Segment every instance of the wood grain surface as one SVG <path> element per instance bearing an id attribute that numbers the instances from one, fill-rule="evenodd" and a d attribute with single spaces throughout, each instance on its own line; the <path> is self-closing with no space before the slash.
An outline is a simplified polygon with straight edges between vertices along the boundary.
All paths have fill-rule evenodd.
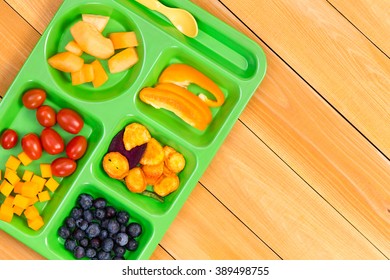
<path id="1" fill-rule="evenodd" d="M 195 1 L 194 3 L 246 35 L 260 45 L 265 50 L 268 66 L 266 76 L 209 167 L 152 255 L 152 260 L 193 259 L 375 259 L 390 259 L 390 44 L 389 0 L 340 1 L 336 0 L 249 0 Z M 0 0 L 0 96 L 4 95 L 41 35 L 61 4 L 61 0 Z M 0 230 L 0 259 L 44 259 L 40 255 Z"/>

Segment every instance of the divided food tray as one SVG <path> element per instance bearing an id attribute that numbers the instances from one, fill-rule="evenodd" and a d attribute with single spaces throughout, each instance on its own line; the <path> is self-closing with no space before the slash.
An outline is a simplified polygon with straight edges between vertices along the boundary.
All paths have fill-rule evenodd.
<path id="1" fill-rule="evenodd" d="M 75 259 L 65 248 L 57 231 L 74 205 L 79 194 L 86 192 L 98 197 L 105 197 L 109 203 L 130 213 L 132 221 L 138 221 L 143 227 L 143 232 L 139 239 L 139 249 L 125 254 L 126 259 L 149 259 L 158 244 L 206 169 L 265 75 L 266 61 L 264 53 L 258 44 L 189 1 L 160 1 L 168 6 L 183 8 L 192 13 L 198 22 L 199 34 L 194 38 L 186 37 L 173 27 L 167 18 L 131 0 L 109 0 L 89 1 L 65 0 L 54 17 L 9 89 L 0 105 L 0 133 L 9 128 L 16 130 L 20 138 L 31 131 L 40 134 L 42 128 L 35 118 L 35 111 L 26 109 L 22 103 L 22 95 L 28 89 L 41 88 L 47 91 L 46 103 L 55 109 L 70 108 L 80 113 L 86 123 L 80 133 L 88 139 L 88 149 L 83 158 L 79 160 L 77 170 L 71 176 L 57 179 L 61 184 L 48 202 L 40 203 L 40 210 L 46 224 L 38 231 L 31 230 L 23 217 L 14 216 L 10 224 L 0 220 L 0 228 L 48 259 Z M 111 178 L 103 171 L 102 160 L 113 137 L 128 124 L 134 122 L 139 122 L 148 128 L 152 136 L 165 145 L 170 145 L 183 154 L 186 160 L 185 169 L 179 174 L 180 188 L 167 196 L 164 203 L 129 191 L 122 182 Z M 114 31 L 135 31 L 139 44 L 137 48 L 139 62 L 130 70 L 110 75 L 107 83 L 98 88 L 93 88 L 91 83 L 72 87 L 69 74 L 62 73 L 48 66 L 47 59 L 56 53 L 64 50 L 65 44 L 71 40 L 70 28 L 84 13 L 110 16 L 109 23 L 103 32 L 104 36 Z M 172 63 L 185 63 L 198 69 L 218 84 L 225 96 L 225 103 L 220 107 L 212 109 L 213 120 L 203 132 L 191 127 L 169 111 L 158 110 L 140 101 L 138 94 L 142 88 L 155 85 L 161 72 Z M 0 149 L 0 169 L 4 171 L 6 161 L 10 155 L 17 156 L 22 150 L 20 142 L 11 150 Z M 28 169 L 39 174 L 39 163 L 49 163 L 56 157 L 46 154 L 27 167 L 21 166 L 20 170 Z M 71 134 L 58 130 L 66 143 L 72 138 Z M 0 193 L 0 203 L 5 199 Z"/>

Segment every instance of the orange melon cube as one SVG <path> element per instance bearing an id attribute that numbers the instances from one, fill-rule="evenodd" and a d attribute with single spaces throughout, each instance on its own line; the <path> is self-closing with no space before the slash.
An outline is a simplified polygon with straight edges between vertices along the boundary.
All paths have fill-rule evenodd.
<path id="1" fill-rule="evenodd" d="M 136 64 L 138 62 L 139 58 L 136 50 L 134 47 L 130 47 L 119 52 L 113 56 L 108 60 L 108 64 L 110 72 L 112 73 L 116 73 L 124 71 L 130 68 Z"/>
<path id="2" fill-rule="evenodd" d="M 92 65 L 90 64 L 84 64 L 79 71 L 73 72 L 71 74 L 72 85 L 78 85 L 83 84 L 88 82 L 92 82 L 94 78 L 94 70 Z"/>
<path id="3" fill-rule="evenodd" d="M 24 214 L 26 218 L 31 220 L 37 217 L 38 216 L 40 216 L 39 212 L 35 206 L 33 205 L 28 206 L 25 210 L 24 213 Z"/>
<path id="4" fill-rule="evenodd" d="M 14 186 L 19 182 L 20 182 L 21 179 L 20 178 L 16 173 L 17 172 L 11 171 L 10 171 L 6 173 L 5 179 L 7 179 L 9 183 L 13 185 Z"/>
<path id="5" fill-rule="evenodd" d="M 94 76 L 92 83 L 95 88 L 99 87 L 105 83 L 108 79 L 108 76 L 105 70 L 99 60 L 96 60 L 91 63 L 91 64 L 93 68 Z"/>
<path id="6" fill-rule="evenodd" d="M 45 185 L 51 192 L 53 192 L 58 188 L 59 184 L 54 178 L 49 178 Z"/>
<path id="7" fill-rule="evenodd" d="M 14 196 L 10 195 L 8 196 L 7 196 L 3 202 L 3 204 L 4 204 L 8 205 L 12 207 L 13 205 Z"/>
<path id="8" fill-rule="evenodd" d="M 39 201 L 38 196 L 33 196 L 35 197 L 31 197 L 29 201 L 29 205 L 32 205 Z"/>
<path id="9" fill-rule="evenodd" d="M 44 188 L 46 181 L 47 180 L 37 175 L 33 175 L 32 180 L 31 178 L 31 182 L 35 183 L 37 184 L 39 188 L 38 187 L 38 192 L 42 191 L 43 187 Z"/>
<path id="10" fill-rule="evenodd" d="M 39 193 L 38 194 L 38 198 L 40 202 L 44 202 L 50 200 L 50 195 L 48 191 L 43 191 Z"/>
<path id="11" fill-rule="evenodd" d="M 24 209 L 20 207 L 16 206 L 13 206 L 13 210 L 14 214 L 18 215 L 19 216 L 23 213 Z"/>
<path id="12" fill-rule="evenodd" d="M 108 16 L 89 14 L 82 14 L 82 20 L 91 24 L 100 32 L 102 32 L 107 24 L 109 20 L 109 18 Z"/>
<path id="13" fill-rule="evenodd" d="M 34 174 L 33 172 L 29 170 L 25 170 L 24 174 L 23 175 L 22 180 L 26 182 L 31 180 Z"/>
<path id="14" fill-rule="evenodd" d="M 45 178 L 49 178 L 52 177 L 51 165 L 49 164 L 45 164 L 41 163 L 40 166 L 41 173 L 41 177 Z"/>
<path id="15" fill-rule="evenodd" d="M 27 219 L 28 226 L 32 229 L 36 231 L 40 229 L 44 224 L 44 222 L 41 216 L 37 216 L 32 219 Z"/>
<path id="16" fill-rule="evenodd" d="M 81 56 L 83 53 L 82 49 L 80 47 L 76 42 L 72 40 L 73 41 L 71 41 L 65 46 L 65 50 L 66 50 L 78 56 Z"/>
<path id="17" fill-rule="evenodd" d="M 28 156 L 25 152 L 21 152 L 18 156 L 18 158 L 24 166 L 28 166 L 32 161 L 32 159 L 28 157 Z"/>
<path id="18" fill-rule="evenodd" d="M 7 181 L 5 179 L 0 186 L 0 191 L 4 196 L 8 197 L 11 193 L 13 190 L 14 186 Z"/>
<path id="19" fill-rule="evenodd" d="M 31 198 L 32 198 L 37 195 L 39 191 L 39 185 L 33 182 L 25 182 L 22 187 L 21 192 L 20 194 L 26 197 Z"/>
<path id="20" fill-rule="evenodd" d="M 17 206 L 23 209 L 26 209 L 30 204 L 29 205 L 30 199 L 19 194 L 17 194 L 14 199 L 13 202 L 15 207 L 16 206 Z"/>
<path id="21" fill-rule="evenodd" d="M 138 42 L 134 31 L 129 31 L 127 32 L 114 32 L 109 34 L 109 38 L 112 42 L 114 46 L 114 49 L 123 49 L 131 47 L 135 47 L 138 46 Z"/>
<path id="22" fill-rule="evenodd" d="M 10 206 L 6 204 L 2 204 L 0 207 L 0 220 L 6 221 L 7 222 L 11 222 L 14 214 L 12 206 Z"/>
<path id="23" fill-rule="evenodd" d="M 68 51 L 64 52 L 58 53 L 49 58 L 48 61 L 49 65 L 54 68 L 60 71 L 68 73 L 74 72 L 80 70 L 84 64 L 84 60 L 80 57 Z"/>
<path id="24" fill-rule="evenodd" d="M 15 171 L 18 169 L 18 168 L 21 162 L 19 159 L 11 155 L 8 159 L 5 165 L 7 169 L 8 168 L 12 170 Z"/>
<path id="25" fill-rule="evenodd" d="M 13 192 L 17 194 L 21 194 L 24 183 L 25 182 L 21 182 L 21 181 L 17 183 L 14 187 Z"/>

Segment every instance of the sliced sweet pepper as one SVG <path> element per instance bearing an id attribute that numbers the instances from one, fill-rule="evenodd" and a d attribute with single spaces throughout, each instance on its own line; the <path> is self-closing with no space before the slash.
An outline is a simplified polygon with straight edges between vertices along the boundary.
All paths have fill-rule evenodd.
<path id="1" fill-rule="evenodd" d="M 214 107 L 218 107 L 222 105 L 225 101 L 225 97 L 223 93 L 216 83 L 204 74 L 198 70 L 186 64 L 179 64 L 172 64 L 165 69 L 164 69 L 159 78 L 159 83 L 172 83 L 177 85 L 183 87 L 187 88 L 190 84 L 195 84 L 211 93 L 215 98 L 216 100 L 209 99 L 206 95 L 202 94 L 198 95 L 201 100 L 205 102 L 207 106 Z"/>

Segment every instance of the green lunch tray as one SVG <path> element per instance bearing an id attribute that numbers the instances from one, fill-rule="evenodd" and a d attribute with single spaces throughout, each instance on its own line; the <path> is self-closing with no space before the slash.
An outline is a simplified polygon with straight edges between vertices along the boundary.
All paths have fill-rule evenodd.
<path id="1" fill-rule="evenodd" d="M 10 155 L 17 156 L 22 151 L 20 138 L 31 131 L 39 135 L 43 127 L 36 121 L 35 112 L 24 107 L 22 101 L 23 93 L 32 88 L 43 88 L 48 94 L 44 104 L 51 106 L 57 111 L 63 108 L 70 108 L 76 111 L 83 117 L 85 124 L 80 133 L 88 139 L 88 148 L 83 158 L 79 159 L 76 171 L 70 176 L 56 179 L 60 184 L 49 201 L 36 203 L 45 223 L 37 232 L 29 228 L 25 217 L 14 215 L 11 222 L 0 221 L 0 228 L 48 259 L 74 259 L 73 255 L 64 248 L 64 242 L 58 235 L 58 229 L 75 205 L 79 193 L 89 193 L 96 197 L 104 197 L 114 207 L 128 211 L 131 216 L 130 220 L 139 222 L 144 230 L 138 240 L 139 246 L 135 252 L 126 252 L 125 259 L 149 259 L 190 194 L 203 174 L 264 77 L 266 70 L 266 60 L 264 52 L 258 44 L 189 1 L 175 0 L 160 1 L 168 6 L 182 8 L 190 12 L 197 19 L 199 34 L 194 38 L 189 38 L 179 32 L 166 17 L 131 0 L 65 0 L 52 20 L 0 103 L 0 133 L 9 128 L 18 132 L 19 138 L 18 145 L 8 151 L 0 147 L 0 169 L 4 180 L 5 164 Z M 112 139 L 119 131 L 132 122 L 139 122 L 148 128 L 152 136 L 162 144 L 171 146 L 184 155 L 186 162 L 184 170 L 179 173 L 180 185 L 176 191 L 165 197 L 164 202 L 130 192 L 123 183 L 108 176 L 103 169 L 102 161 Z M 137 50 L 139 57 L 138 63 L 127 71 L 109 75 L 109 81 L 96 89 L 89 83 L 72 87 L 69 74 L 59 72 L 48 65 L 47 59 L 62 50 L 71 39 L 70 28 L 84 14 L 96 14 L 109 16 L 110 20 L 103 32 L 105 36 L 111 32 L 126 31 L 135 31 L 139 44 Z M 182 63 L 190 65 L 207 75 L 221 88 L 225 96 L 225 103 L 219 108 L 212 108 L 213 119 L 204 132 L 188 125 L 171 112 L 155 108 L 140 101 L 138 94 L 142 88 L 155 85 L 162 70 L 172 63 Z M 26 166 L 20 165 L 18 172 L 19 177 L 27 169 L 40 174 L 39 163 L 51 163 L 58 156 L 66 156 L 65 152 L 55 156 L 44 153 L 41 158 Z M 74 135 L 64 131 L 57 124 L 53 127 L 67 143 Z M 6 197 L 0 192 L 0 204 Z M 102 63 L 109 74 L 107 62 Z"/>

